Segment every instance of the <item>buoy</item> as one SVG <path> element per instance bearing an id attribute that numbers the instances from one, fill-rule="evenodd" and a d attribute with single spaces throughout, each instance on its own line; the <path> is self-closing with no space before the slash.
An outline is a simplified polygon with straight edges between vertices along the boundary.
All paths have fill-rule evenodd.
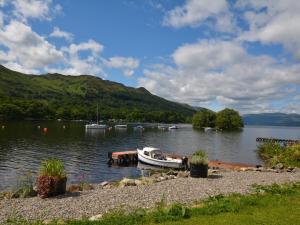
<path id="1" fill-rule="evenodd" d="M 48 132 L 48 128 L 43 128 L 43 132 L 47 133 Z"/>
<path id="2" fill-rule="evenodd" d="M 6 128 L 4 127 L 6 126 L 2 125 L 2 129 Z"/>
<path id="3" fill-rule="evenodd" d="M 67 126 L 63 125 L 63 129 L 67 128 L 65 127 Z"/>
<path id="4" fill-rule="evenodd" d="M 37 126 L 38 129 L 40 129 L 40 126 Z"/>

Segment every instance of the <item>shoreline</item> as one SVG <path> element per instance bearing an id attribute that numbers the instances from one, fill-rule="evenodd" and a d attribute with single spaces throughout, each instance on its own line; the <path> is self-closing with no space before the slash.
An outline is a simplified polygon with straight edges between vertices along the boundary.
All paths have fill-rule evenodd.
<path id="1" fill-rule="evenodd" d="M 151 208 L 153 207 L 164 198 L 167 204 L 171 204 L 177 202 L 190 205 L 196 202 L 212 196 L 221 194 L 228 195 L 232 193 L 248 194 L 253 192 L 252 184 L 265 185 L 291 183 L 300 181 L 300 172 L 298 169 L 293 172 L 266 172 L 254 171 L 232 170 L 223 170 L 217 171 L 217 174 L 209 177 L 200 179 L 188 177 L 187 178 L 181 177 L 143 185 L 106 188 L 100 184 L 96 184 L 94 190 L 82 191 L 74 192 L 52 198 L 44 199 L 40 199 L 39 197 L 11 199 L 4 199 L 0 200 L 0 223 L 12 218 L 21 218 L 31 220 L 75 219 L 89 218 L 96 215 L 102 215 L 114 209 L 124 208 L 129 210 L 141 207 L 144 208 Z"/>

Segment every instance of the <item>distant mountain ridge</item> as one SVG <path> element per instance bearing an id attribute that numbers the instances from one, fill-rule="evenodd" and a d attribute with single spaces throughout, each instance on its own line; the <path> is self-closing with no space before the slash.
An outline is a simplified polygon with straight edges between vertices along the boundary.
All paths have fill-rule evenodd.
<path id="1" fill-rule="evenodd" d="M 175 122 L 184 122 L 187 117 L 191 117 L 195 111 L 191 106 L 170 101 L 152 94 L 143 87 L 137 88 L 127 87 L 122 84 L 102 79 L 98 77 L 86 75 L 76 76 L 72 76 L 57 74 L 33 75 L 29 75 L 17 72 L 0 65 L 0 117 L 9 118 L 31 118 L 36 119 L 55 118 L 78 119 L 95 119 L 96 109 L 98 103 L 102 118 L 107 119 L 113 118 L 140 121 Z"/>
<path id="2" fill-rule="evenodd" d="M 298 114 L 294 114 L 276 113 L 263 113 L 259 114 L 246 114 L 243 116 L 244 124 L 247 125 L 260 125 L 279 126 L 300 126 L 300 115 Z"/>

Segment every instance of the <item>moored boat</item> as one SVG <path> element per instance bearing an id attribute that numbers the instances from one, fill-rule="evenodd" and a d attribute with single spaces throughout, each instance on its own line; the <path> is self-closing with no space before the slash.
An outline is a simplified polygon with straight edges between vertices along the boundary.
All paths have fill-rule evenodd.
<path id="1" fill-rule="evenodd" d="M 85 127 L 87 129 L 106 129 L 107 127 L 108 126 L 104 124 L 100 124 L 94 123 L 92 124 L 86 124 Z"/>
<path id="2" fill-rule="evenodd" d="M 142 149 L 137 149 L 139 162 L 140 161 L 147 164 L 155 166 L 173 168 L 184 168 L 185 166 L 185 160 L 182 159 L 184 158 L 176 157 L 172 157 L 162 152 L 160 149 L 151 147 L 145 147 Z"/>
<path id="3" fill-rule="evenodd" d="M 172 126 L 171 126 L 167 129 L 171 130 L 178 129 L 178 126 L 174 125 Z"/>
<path id="4" fill-rule="evenodd" d="M 126 124 L 124 125 L 115 125 L 115 129 L 127 129 L 127 125 Z"/>

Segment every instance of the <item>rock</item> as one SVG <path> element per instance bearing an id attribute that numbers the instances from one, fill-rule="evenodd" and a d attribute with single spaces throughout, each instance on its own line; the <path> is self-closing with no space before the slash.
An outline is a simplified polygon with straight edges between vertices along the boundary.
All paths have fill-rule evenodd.
<path id="1" fill-rule="evenodd" d="M 167 179 L 166 177 L 162 176 L 160 178 L 159 176 L 159 181 L 163 181 Z"/>
<path id="2" fill-rule="evenodd" d="M 185 178 L 189 176 L 189 172 L 185 171 L 179 171 L 177 175 L 178 178 Z"/>
<path id="3" fill-rule="evenodd" d="M 172 175 L 177 176 L 178 172 L 173 170 L 171 170 L 166 173 L 168 175 Z"/>
<path id="4" fill-rule="evenodd" d="M 136 186 L 143 185 L 143 182 L 141 180 L 135 179 L 135 181 L 134 181 L 136 185 Z"/>
<path id="5" fill-rule="evenodd" d="M 279 163 L 275 165 L 275 169 L 280 170 L 282 170 L 284 167 L 285 166 L 281 163 Z"/>
<path id="6" fill-rule="evenodd" d="M 101 219 L 102 218 L 102 214 L 97 214 L 99 215 L 95 215 L 89 218 L 89 221 L 96 221 Z"/>
<path id="7" fill-rule="evenodd" d="M 107 181 L 103 181 L 105 182 L 100 183 L 100 186 L 104 187 L 105 186 L 109 184 L 109 182 Z"/>
<path id="8" fill-rule="evenodd" d="M 286 171 L 289 172 L 293 172 L 294 168 L 292 167 L 288 167 Z"/>
<path id="9" fill-rule="evenodd" d="M 243 167 L 238 170 L 242 171 L 247 171 L 247 168 L 245 167 Z"/>
<path id="10" fill-rule="evenodd" d="M 278 172 L 276 170 L 271 168 L 267 168 L 266 171 L 267 172 Z"/>
<path id="11" fill-rule="evenodd" d="M 135 182 L 135 179 L 131 179 L 125 178 L 122 180 L 121 180 L 119 184 L 120 184 L 120 187 L 131 186 L 137 186 Z"/>
<path id="12" fill-rule="evenodd" d="M 177 177 L 174 175 L 169 175 L 169 179 L 175 179 Z"/>

